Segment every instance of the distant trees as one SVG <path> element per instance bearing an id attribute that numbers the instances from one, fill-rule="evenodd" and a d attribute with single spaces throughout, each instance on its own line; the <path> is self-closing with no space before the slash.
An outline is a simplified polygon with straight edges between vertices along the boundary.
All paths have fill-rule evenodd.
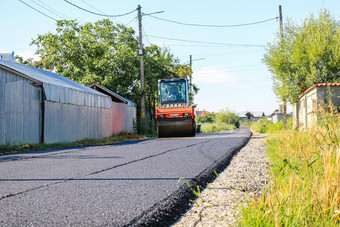
<path id="1" fill-rule="evenodd" d="M 236 128 L 239 128 L 240 125 L 239 118 L 235 113 L 230 111 L 227 109 L 223 109 L 216 113 L 206 114 L 202 116 L 197 116 L 197 123 L 200 124 L 213 124 L 211 123 L 224 124 L 235 125 Z"/>
<path id="2" fill-rule="evenodd" d="M 50 70 L 85 85 L 90 85 L 93 83 L 98 83 L 119 94 L 130 99 L 135 102 L 140 106 L 140 73 L 139 71 L 138 40 L 135 36 L 135 31 L 120 24 L 115 24 L 107 18 L 93 23 L 88 23 L 82 24 L 74 20 L 61 20 L 57 22 L 56 32 L 39 35 L 32 41 L 31 45 L 37 45 L 37 54 L 40 54 L 41 61 L 33 61 L 29 59 L 25 61 L 21 58 L 17 56 L 17 61 L 40 68 Z M 168 49 L 161 48 L 155 45 L 152 45 L 144 48 L 145 89 L 146 99 L 146 109 L 153 118 L 152 112 L 157 104 L 157 83 L 158 79 L 169 78 L 187 77 L 192 73 L 189 64 L 180 64 L 178 59 L 172 55 Z M 194 91 L 198 90 L 196 85 Z"/>
<path id="3" fill-rule="evenodd" d="M 268 44 L 263 60 L 272 74 L 273 82 L 273 88 L 276 96 L 282 100 L 286 100 L 292 103 L 296 103 L 299 95 L 309 87 L 318 82 L 335 82 L 340 80 L 340 23 L 333 18 L 327 10 L 321 10 L 317 18 L 312 14 L 309 18 L 305 19 L 301 26 L 289 21 L 285 25 L 283 31 L 283 39 L 280 38 L 280 34 L 276 34 L 276 39 L 271 43 Z"/>

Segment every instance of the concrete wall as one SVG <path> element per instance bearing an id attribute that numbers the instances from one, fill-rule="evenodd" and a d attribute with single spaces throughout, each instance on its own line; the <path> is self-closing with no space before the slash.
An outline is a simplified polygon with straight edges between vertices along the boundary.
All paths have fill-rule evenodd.
<path id="1" fill-rule="evenodd" d="M 41 88 L 32 86 L 29 80 L 25 79 L 5 70 L 0 69 L 0 145 L 10 144 L 39 143 L 41 138 L 41 115 Z"/>
<path id="2" fill-rule="evenodd" d="M 283 115 L 281 114 L 276 114 L 272 116 L 272 119 L 273 123 L 276 123 L 282 120 L 283 120 Z"/>
<path id="3" fill-rule="evenodd" d="M 303 95 L 299 100 L 293 107 L 293 126 L 302 129 L 311 128 L 316 124 L 317 118 L 317 112 L 321 110 L 321 108 L 329 103 L 329 97 L 334 105 L 340 107 L 340 87 L 331 87 L 324 86 L 326 87 L 316 87 L 311 90 L 306 94 Z"/>

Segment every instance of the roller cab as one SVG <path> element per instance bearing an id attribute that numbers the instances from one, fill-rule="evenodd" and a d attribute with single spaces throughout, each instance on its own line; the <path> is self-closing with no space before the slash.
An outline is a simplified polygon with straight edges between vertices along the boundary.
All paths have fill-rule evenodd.
<path id="1" fill-rule="evenodd" d="M 156 119 L 158 131 L 158 136 L 161 137 L 194 136 L 196 131 L 195 114 L 194 108 L 189 104 L 188 85 L 187 79 L 180 78 L 178 79 L 167 79 L 159 80 L 158 83 L 159 108 L 156 109 Z"/>

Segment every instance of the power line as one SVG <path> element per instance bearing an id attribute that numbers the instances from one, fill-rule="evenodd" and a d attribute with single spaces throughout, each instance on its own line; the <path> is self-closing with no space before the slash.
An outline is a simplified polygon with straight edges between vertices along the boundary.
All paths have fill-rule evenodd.
<path id="1" fill-rule="evenodd" d="M 19 1 L 32 9 L 47 17 L 55 21 L 58 21 L 56 19 L 44 13 L 30 5 L 25 2 L 21 0 L 17 0 Z"/>
<path id="2" fill-rule="evenodd" d="M 102 11 L 96 8 L 85 1 L 83 0 L 81 0 L 81 1 L 93 9 L 100 13 L 104 14 Z"/>
<path id="3" fill-rule="evenodd" d="M 133 18 L 133 19 L 128 22 L 128 23 L 124 25 L 125 27 L 138 18 L 136 17 Z"/>
<path id="4" fill-rule="evenodd" d="M 273 20 L 277 20 L 279 18 L 277 17 L 276 17 L 260 21 L 253 22 L 241 24 L 227 25 L 221 25 L 203 24 L 196 24 L 180 22 L 172 20 L 161 18 L 154 16 L 146 14 L 144 15 L 147 16 L 160 20 L 172 23 L 188 26 L 203 27 L 221 28 L 236 27 L 248 26 L 263 23 L 268 22 Z"/>
<path id="5" fill-rule="evenodd" d="M 144 31 L 144 36 L 149 44 L 150 46 L 151 44 L 145 31 L 144 27 L 142 27 L 143 33 Z"/>
<path id="6" fill-rule="evenodd" d="M 265 45 L 248 44 L 233 44 L 221 43 L 209 42 L 201 41 L 189 40 L 181 39 L 171 38 L 156 36 L 149 35 L 149 37 L 157 38 L 162 39 L 177 41 L 186 42 L 196 43 L 205 44 L 219 45 L 224 46 L 241 46 L 252 47 L 250 46 L 259 47 L 264 47 Z"/>
<path id="7" fill-rule="evenodd" d="M 63 16 L 65 18 L 71 18 L 72 20 L 72 18 L 54 9 L 46 4 L 40 0 L 37 1 L 39 2 L 46 7 L 53 11 L 59 15 Z"/>
<path id="8" fill-rule="evenodd" d="M 40 4 L 37 2 L 33 0 L 30 0 L 33 2 L 37 5 L 43 8 L 56 16 L 62 18 L 62 19 L 66 19 L 67 18 L 63 17 L 56 13 L 51 10 L 45 6 L 41 4 Z"/>
<path id="9" fill-rule="evenodd" d="M 64 1 L 73 6 L 79 9 L 95 15 L 107 17 L 120 17 L 128 15 L 136 11 L 138 9 L 135 9 L 129 12 L 123 14 L 117 15 L 111 15 L 98 13 L 88 10 L 77 5 L 67 0 L 64 0 Z"/>

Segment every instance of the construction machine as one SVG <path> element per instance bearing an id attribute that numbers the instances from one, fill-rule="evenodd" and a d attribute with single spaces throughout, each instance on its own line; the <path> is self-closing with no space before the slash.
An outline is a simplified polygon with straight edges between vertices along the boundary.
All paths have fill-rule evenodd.
<path id="1" fill-rule="evenodd" d="M 158 107 L 156 110 L 156 118 L 158 133 L 159 138 L 164 137 L 191 136 L 195 136 L 196 130 L 195 114 L 194 107 L 191 106 L 189 102 L 188 81 L 186 78 L 178 78 L 174 79 L 164 79 L 158 80 L 158 96 L 159 100 Z"/>

